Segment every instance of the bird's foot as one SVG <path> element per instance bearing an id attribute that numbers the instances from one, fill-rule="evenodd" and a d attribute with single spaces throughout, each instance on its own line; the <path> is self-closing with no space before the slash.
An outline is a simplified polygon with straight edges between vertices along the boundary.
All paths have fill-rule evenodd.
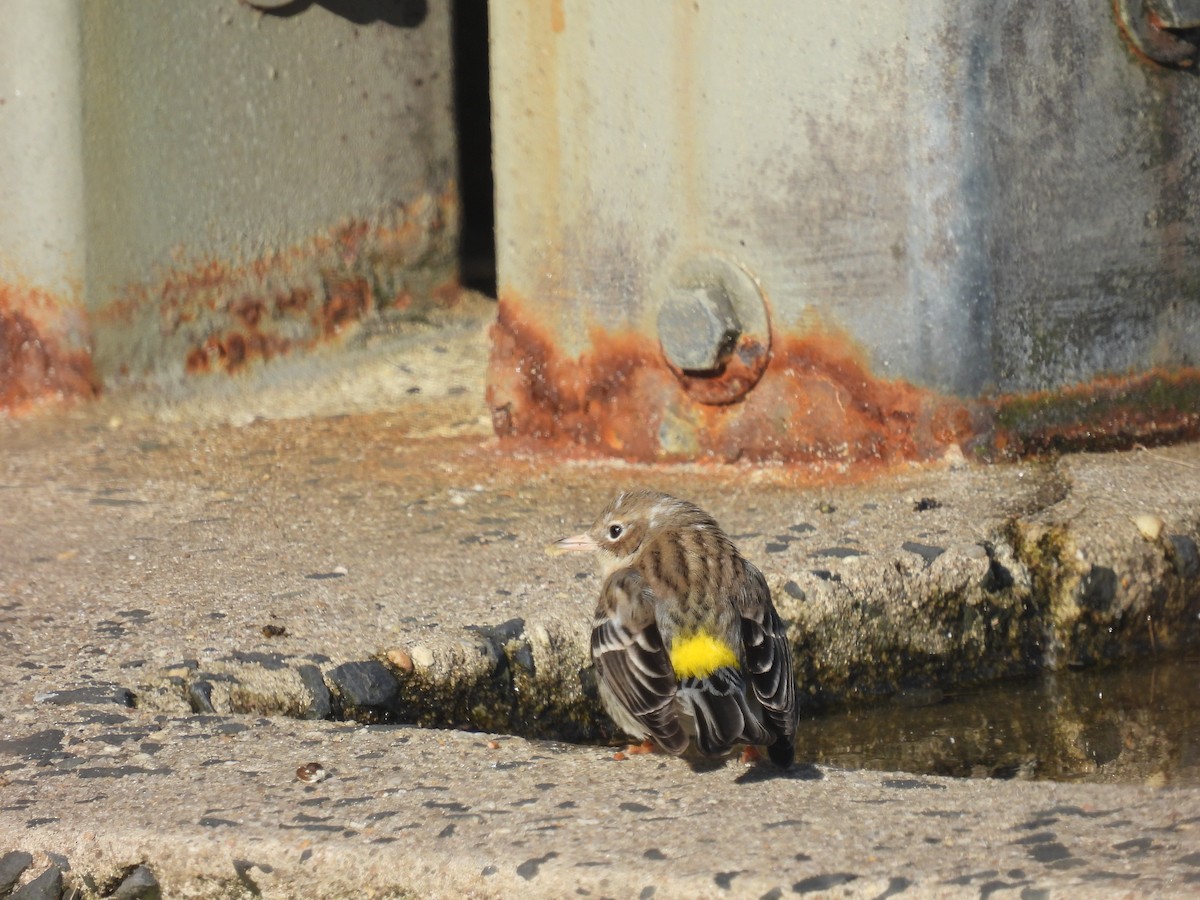
<path id="1" fill-rule="evenodd" d="M 613 759 L 618 760 L 624 760 L 631 756 L 642 755 L 656 752 L 657 747 L 651 740 L 647 739 L 639 744 L 629 744 L 624 751 L 618 751 L 613 755 Z"/>
<path id="2" fill-rule="evenodd" d="M 741 764 L 748 766 L 761 761 L 763 757 L 762 754 L 756 746 L 748 745 L 743 748 L 740 758 Z"/>

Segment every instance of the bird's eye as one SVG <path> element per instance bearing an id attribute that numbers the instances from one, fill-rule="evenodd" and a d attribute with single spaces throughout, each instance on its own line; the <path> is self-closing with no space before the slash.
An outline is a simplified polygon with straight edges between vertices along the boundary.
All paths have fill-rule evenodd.
<path id="1" fill-rule="evenodd" d="M 623 527 L 619 524 L 615 523 L 609 526 L 608 533 L 610 540 L 615 540 L 619 538 L 623 532 Z"/>

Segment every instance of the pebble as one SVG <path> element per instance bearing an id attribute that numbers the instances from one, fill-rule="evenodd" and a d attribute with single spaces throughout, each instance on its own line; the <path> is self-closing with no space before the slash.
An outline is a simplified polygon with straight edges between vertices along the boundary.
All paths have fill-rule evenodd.
<path id="1" fill-rule="evenodd" d="M 318 783 L 328 778 L 328 773 L 320 762 L 310 762 L 299 767 L 296 772 L 297 779 L 302 782 L 312 784 Z"/>
<path id="2" fill-rule="evenodd" d="M 1153 514 L 1141 514 L 1134 517 L 1133 521 L 1141 534 L 1147 541 L 1157 541 L 1161 535 L 1165 525 L 1161 517 Z"/>
<path id="3" fill-rule="evenodd" d="M 434 660 L 433 652 L 427 647 L 422 645 L 412 648 L 410 653 L 412 662 L 415 667 L 425 669 L 432 667 Z"/>
<path id="4" fill-rule="evenodd" d="M 952 444 L 945 451 L 942 458 L 942 462 L 948 467 L 952 469 L 959 469 L 965 467 L 967 463 L 966 459 L 960 445 L 956 444 Z"/>
<path id="5" fill-rule="evenodd" d="M 111 896 L 113 900 L 158 900 L 161 896 L 161 889 L 159 883 L 151 871 L 145 866 L 138 866 L 125 878 Z"/>
<path id="6" fill-rule="evenodd" d="M 359 662 L 347 662 L 327 672 L 327 681 L 337 692 L 346 706 L 358 708 L 387 708 L 398 694 L 399 686 L 391 672 L 376 659 Z"/>
<path id="7" fill-rule="evenodd" d="M 399 670 L 405 672 L 411 672 L 413 668 L 413 660 L 410 654 L 404 648 L 394 648 L 386 652 L 386 657 L 389 663 Z"/>

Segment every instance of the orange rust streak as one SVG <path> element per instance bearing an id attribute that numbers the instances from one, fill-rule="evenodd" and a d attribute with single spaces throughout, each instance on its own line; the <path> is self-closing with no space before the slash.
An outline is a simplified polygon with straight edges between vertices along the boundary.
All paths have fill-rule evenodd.
<path id="1" fill-rule="evenodd" d="M 525 314 L 522 299 L 506 292 L 492 330 L 493 351 L 489 377 L 489 399 L 497 432 L 504 441 L 557 446 L 573 445 L 582 450 L 646 461 L 697 456 L 701 458 L 885 464 L 938 456 L 948 444 L 966 440 L 975 433 L 973 412 L 963 403 L 898 381 L 883 381 L 872 377 L 847 336 L 829 330 L 777 337 L 771 361 L 757 386 L 738 402 L 718 407 L 693 402 L 668 368 L 655 341 L 637 333 L 591 332 L 591 349 L 576 360 L 562 358 L 550 337 Z M 665 450 L 659 433 L 664 426 L 685 429 L 684 450 Z M 668 421 L 667 409 L 676 410 L 675 420 Z"/>
<path id="2" fill-rule="evenodd" d="M 27 312 L 35 309 L 52 313 L 65 305 L 46 291 L 0 284 L 0 410 L 15 414 L 24 413 L 47 401 L 79 397 L 92 398 L 99 392 L 88 350 L 65 350 L 54 336 L 38 326 Z"/>
<path id="3" fill-rule="evenodd" d="M 389 306 L 402 309 L 412 304 L 413 296 L 402 290 L 394 296 L 377 297 L 370 274 L 381 267 L 399 269 L 419 263 L 432 241 L 440 240 L 458 218 L 457 195 L 451 188 L 436 195 L 423 194 L 381 216 L 380 222 L 349 219 L 306 241 L 237 264 L 209 257 L 169 271 L 155 283 L 129 285 L 122 296 L 93 315 L 101 327 L 125 327 L 153 316 L 164 338 L 187 336 L 182 349 L 185 371 L 191 374 L 220 370 L 234 372 L 256 359 L 267 359 L 335 337 L 351 324 Z M 457 277 L 429 288 L 431 302 L 452 307 L 461 292 Z M 325 287 L 314 289 L 306 286 L 319 274 Z M 187 257 L 181 247 L 174 254 L 179 261 Z"/>

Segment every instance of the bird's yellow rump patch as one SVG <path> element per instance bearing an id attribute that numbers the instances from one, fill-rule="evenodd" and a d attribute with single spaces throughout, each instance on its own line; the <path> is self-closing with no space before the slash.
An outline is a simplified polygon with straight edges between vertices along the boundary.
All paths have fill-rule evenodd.
<path id="1" fill-rule="evenodd" d="M 719 668 L 728 667 L 737 667 L 738 659 L 734 649 L 724 642 L 706 632 L 699 632 L 687 637 L 677 637 L 672 640 L 669 657 L 677 677 L 706 677 Z"/>

